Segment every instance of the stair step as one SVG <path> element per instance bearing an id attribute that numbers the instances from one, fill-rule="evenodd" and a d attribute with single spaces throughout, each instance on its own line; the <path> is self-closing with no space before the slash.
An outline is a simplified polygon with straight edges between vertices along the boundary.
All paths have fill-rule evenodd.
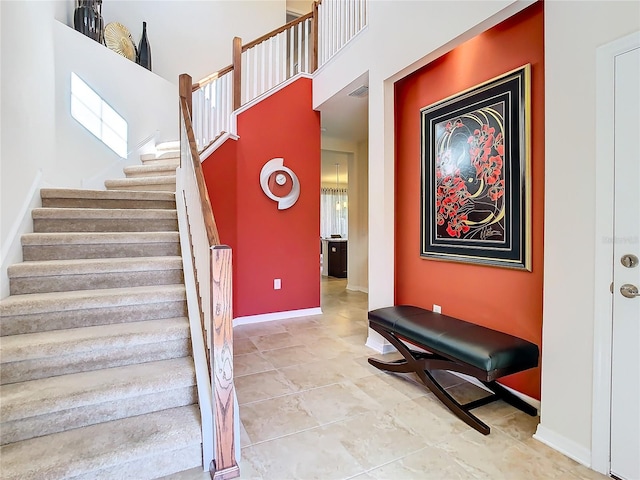
<path id="1" fill-rule="evenodd" d="M 1 359 L 0 383 L 4 385 L 56 376 L 153 361 L 190 356 L 190 336 L 188 319 L 184 317 L 162 319 L 88 327 L 83 327 L 3 337 L 0 345 Z"/>
<path id="2" fill-rule="evenodd" d="M 181 147 L 179 139 L 174 141 L 168 141 L 160 143 L 155 146 L 157 152 L 160 153 L 170 151 L 177 151 L 179 152 Z"/>
<path id="3" fill-rule="evenodd" d="M 171 165 L 177 168 L 180 164 L 180 154 L 167 154 L 167 156 L 156 157 L 155 155 L 151 155 L 146 158 L 141 158 L 142 164 L 145 165 Z"/>
<path id="4" fill-rule="evenodd" d="M 98 325 L 103 325 L 174 317 L 186 315 L 186 295 L 184 285 L 166 285 L 164 286 L 147 286 L 30 294 L 10 296 L 0 302 L 0 316 L 2 320 L 0 335 L 13 335 Z"/>
<path id="5" fill-rule="evenodd" d="M 182 258 L 178 256 L 161 256 L 159 257 L 108 258 L 71 260 L 58 260 L 27 262 L 12 265 L 8 267 L 7 272 L 9 278 L 11 295 L 111 288 L 123 286 L 167 285 L 183 283 Z"/>
<path id="6" fill-rule="evenodd" d="M 26 234 L 21 237 L 23 249 L 23 260 L 30 261 L 76 259 L 154 256 L 167 255 L 171 256 L 180 255 L 179 232 L 100 232 L 90 233 L 76 232 L 68 233 L 38 233 Z"/>
<path id="7" fill-rule="evenodd" d="M 144 177 L 134 178 L 129 178 L 106 180 L 105 183 L 105 187 L 110 190 L 125 190 L 148 191 L 166 191 L 175 192 L 176 179 L 175 175 L 167 175 L 163 176 Z"/>
<path id="8" fill-rule="evenodd" d="M 195 374 L 192 356 L 105 369 L 46 378 L 0 386 L 0 414 L 2 434 L 1 445 L 98 423 L 196 403 Z"/>
<path id="9" fill-rule="evenodd" d="M 140 154 L 140 159 L 143 164 L 149 161 L 157 160 L 162 159 L 180 159 L 180 149 L 174 150 L 162 150 L 155 153 Z"/>
<path id="10" fill-rule="evenodd" d="M 189 405 L 94 425 L 26 440 L 0 447 L 3 480 L 23 480 L 29 478 L 61 479 L 66 478 L 94 480 L 122 478 L 141 480 L 150 479 L 197 467 L 202 465 L 200 417 L 197 406 Z"/>
<path id="11" fill-rule="evenodd" d="M 32 212 L 34 231 L 38 233 L 65 232 L 80 232 L 151 231 L 178 231 L 177 211 L 164 209 L 102 209 L 80 208 L 35 208 Z"/>
<path id="12" fill-rule="evenodd" d="M 176 172 L 176 165 L 168 163 L 164 164 L 135 165 L 126 167 L 123 170 L 127 178 L 135 178 L 161 176 L 175 176 Z"/>
<path id="13" fill-rule="evenodd" d="M 114 208 L 118 209 L 129 208 L 139 209 L 143 208 L 160 209 L 176 209 L 175 194 L 168 192 L 147 192 L 104 190 L 60 189 L 41 189 L 42 207 L 75 208 Z"/>

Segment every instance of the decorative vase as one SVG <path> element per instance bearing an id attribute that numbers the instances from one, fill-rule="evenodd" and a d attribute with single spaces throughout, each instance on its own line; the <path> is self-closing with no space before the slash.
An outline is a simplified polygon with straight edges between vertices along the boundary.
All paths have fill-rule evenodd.
<path id="1" fill-rule="evenodd" d="M 104 43 L 104 26 L 101 11 L 102 0 L 77 0 L 77 5 L 74 11 L 74 29 L 100 43 Z"/>
<path id="2" fill-rule="evenodd" d="M 152 70 L 151 53 L 150 45 L 149 44 L 146 29 L 146 22 L 143 22 L 143 27 L 142 36 L 139 43 L 137 55 L 137 63 L 147 69 L 151 71 Z"/>

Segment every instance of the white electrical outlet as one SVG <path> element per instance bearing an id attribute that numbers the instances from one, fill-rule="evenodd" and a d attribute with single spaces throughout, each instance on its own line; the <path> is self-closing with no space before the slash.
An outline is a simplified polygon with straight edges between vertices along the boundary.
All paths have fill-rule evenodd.
<path id="1" fill-rule="evenodd" d="M 281 279 L 277 278 L 278 279 L 274 279 L 274 290 L 278 290 L 281 289 Z"/>
<path id="2" fill-rule="evenodd" d="M 441 306 L 436 304 L 433 304 L 433 312 L 436 313 L 441 313 Z"/>

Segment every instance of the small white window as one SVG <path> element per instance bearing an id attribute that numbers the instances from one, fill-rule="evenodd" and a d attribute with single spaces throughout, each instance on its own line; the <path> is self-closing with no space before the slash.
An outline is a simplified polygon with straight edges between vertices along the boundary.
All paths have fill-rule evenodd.
<path id="1" fill-rule="evenodd" d="M 71 73 L 71 115 L 89 131 L 122 158 L 127 158 L 127 122 L 92 89 L 74 73 Z"/>

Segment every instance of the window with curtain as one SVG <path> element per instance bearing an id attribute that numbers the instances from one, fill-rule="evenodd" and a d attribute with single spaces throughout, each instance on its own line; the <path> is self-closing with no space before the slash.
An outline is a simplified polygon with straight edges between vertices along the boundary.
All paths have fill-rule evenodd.
<path id="1" fill-rule="evenodd" d="M 340 234 L 343 238 L 347 238 L 348 226 L 347 189 L 331 188 L 321 188 L 321 220 L 320 233 L 322 238 L 330 238 L 331 235 Z"/>

